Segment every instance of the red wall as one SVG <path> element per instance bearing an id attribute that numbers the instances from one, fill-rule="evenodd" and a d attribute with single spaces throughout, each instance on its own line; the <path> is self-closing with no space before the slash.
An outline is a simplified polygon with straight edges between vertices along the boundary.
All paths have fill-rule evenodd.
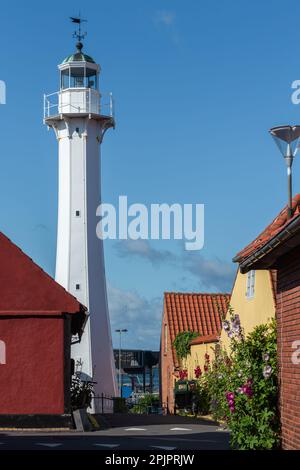
<path id="1" fill-rule="evenodd" d="M 281 260 L 277 275 L 277 286 L 276 303 L 277 325 L 279 367 L 279 378 L 281 386 L 280 406 L 281 412 L 282 434 L 283 448 L 293 450 L 300 449 L 300 364 L 293 363 L 292 358 L 292 354 L 296 351 L 292 346 L 294 341 L 300 340 L 300 266 L 299 262 L 300 256 L 300 247 L 291 252 Z"/>
<path id="2" fill-rule="evenodd" d="M 162 406 L 167 408 L 169 413 L 173 414 L 175 402 L 174 401 L 174 382 L 175 380 L 173 375 L 174 369 L 174 365 L 172 353 L 172 345 L 170 336 L 169 327 L 167 324 L 167 317 L 165 309 L 162 322 L 161 341 L 160 361 L 161 363 L 161 396 Z M 167 325 L 167 347 L 165 347 L 165 337 L 164 326 Z"/>
<path id="3" fill-rule="evenodd" d="M 63 332 L 64 320 L 60 318 L 16 318 L 12 317 L 8 319 L 0 318 L 0 339 L 6 343 L 6 365 L 0 365 L 0 414 L 64 414 L 64 336 Z"/>

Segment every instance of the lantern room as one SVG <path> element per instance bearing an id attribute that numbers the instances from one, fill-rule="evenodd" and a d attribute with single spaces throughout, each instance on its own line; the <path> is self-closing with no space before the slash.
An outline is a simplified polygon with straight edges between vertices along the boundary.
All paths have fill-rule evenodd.
<path id="1" fill-rule="evenodd" d="M 60 73 L 59 109 L 59 113 L 68 114 L 88 113 L 99 114 L 100 110 L 99 76 L 100 66 L 89 56 L 82 52 L 83 43 L 77 42 L 77 52 L 67 57 L 59 67 Z"/>

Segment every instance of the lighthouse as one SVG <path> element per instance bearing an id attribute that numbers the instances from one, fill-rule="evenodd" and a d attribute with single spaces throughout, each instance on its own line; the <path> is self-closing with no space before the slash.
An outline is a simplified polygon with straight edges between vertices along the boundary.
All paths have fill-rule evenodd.
<path id="1" fill-rule="evenodd" d="M 58 196 L 58 217 L 56 267 L 55 277 L 56 281 L 88 308 L 88 319 L 81 339 L 73 337 L 71 352 L 76 370 L 83 380 L 94 382 L 94 394 L 99 397 L 103 394 L 113 396 L 117 394 L 116 378 L 107 299 L 103 243 L 96 235 L 97 218 L 95 213 L 101 201 L 100 166 L 100 147 L 107 130 L 115 126 L 112 98 L 110 94 L 107 109 L 102 108 L 99 86 L 100 66 L 88 55 L 83 52 L 83 35 L 80 30 L 82 19 L 72 19 L 79 27 L 75 34 L 77 38 L 76 52 L 66 57 L 59 66 L 60 88 L 58 92 L 44 96 L 44 123 L 54 131 L 58 144 L 58 165 L 59 169 Z M 100 400 L 95 399 L 93 409 L 96 413 Z"/>

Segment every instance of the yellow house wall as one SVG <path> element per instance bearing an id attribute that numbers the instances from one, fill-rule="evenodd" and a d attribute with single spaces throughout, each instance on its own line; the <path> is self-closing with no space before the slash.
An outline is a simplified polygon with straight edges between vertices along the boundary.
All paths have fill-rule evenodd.
<path id="1" fill-rule="evenodd" d="M 184 366 L 188 371 L 188 379 L 191 380 L 195 378 L 194 372 L 195 368 L 199 365 L 203 372 L 205 361 L 205 353 L 209 353 L 211 360 L 214 356 L 213 348 L 214 348 L 216 343 L 207 343 L 204 344 L 191 345 L 190 355 L 186 358 L 184 362 Z"/>
<path id="2" fill-rule="evenodd" d="M 239 314 L 241 320 L 241 324 L 244 329 L 246 335 L 253 330 L 255 326 L 265 323 L 275 316 L 275 305 L 273 295 L 270 273 L 266 270 L 257 270 L 255 274 L 254 297 L 249 299 L 246 297 L 247 281 L 247 274 L 242 274 L 238 271 L 232 293 L 230 304 L 235 313 Z M 227 349 L 230 341 L 225 331 L 222 329 L 221 338 L 222 345 Z M 226 319 L 229 319 L 229 311 L 226 316 Z"/>

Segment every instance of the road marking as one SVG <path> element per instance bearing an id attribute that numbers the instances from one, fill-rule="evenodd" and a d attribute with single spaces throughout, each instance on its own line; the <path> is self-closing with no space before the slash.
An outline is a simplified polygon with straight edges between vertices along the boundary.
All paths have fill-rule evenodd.
<path id="1" fill-rule="evenodd" d="M 175 450 L 176 448 L 176 447 L 160 446 L 149 446 L 152 448 L 158 449 L 172 451 L 170 450 Z"/>
<path id="2" fill-rule="evenodd" d="M 119 444 L 103 444 L 95 443 L 94 446 L 108 447 L 111 448 L 119 447 L 121 445 Z"/>
<path id="3" fill-rule="evenodd" d="M 125 431 L 146 431 L 146 430 L 145 428 L 141 428 L 133 427 L 131 428 L 126 428 Z"/>
<path id="4" fill-rule="evenodd" d="M 36 445 L 50 447 L 57 447 L 63 445 L 60 443 L 36 443 Z"/>
<path id="5" fill-rule="evenodd" d="M 177 428 L 172 428 L 169 430 L 174 431 L 190 431 L 193 429 L 187 428 L 175 427 Z"/>

